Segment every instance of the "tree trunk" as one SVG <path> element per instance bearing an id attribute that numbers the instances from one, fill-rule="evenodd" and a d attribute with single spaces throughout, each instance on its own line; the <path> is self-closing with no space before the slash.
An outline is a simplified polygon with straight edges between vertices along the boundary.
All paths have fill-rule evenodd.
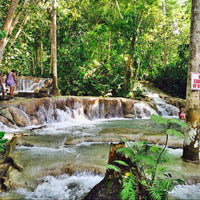
<path id="1" fill-rule="evenodd" d="M 53 75 L 52 73 L 53 77 L 53 88 L 51 92 L 52 95 L 56 96 L 60 96 L 60 94 L 57 83 L 57 47 L 56 30 L 56 0 L 52 0 L 52 36 L 51 43 L 52 49 L 51 47 L 52 51 L 52 59 Z"/>
<path id="2" fill-rule="evenodd" d="M 41 71 L 41 75 L 43 75 L 43 39 L 41 36 L 40 45 L 40 65 Z"/>
<path id="3" fill-rule="evenodd" d="M 107 62 L 110 62 L 110 58 L 111 48 L 111 31 L 109 31 L 108 44 L 108 51 Z"/>
<path id="4" fill-rule="evenodd" d="M 116 5 L 119 12 L 120 18 L 123 19 L 123 17 L 121 13 L 119 5 L 117 0 L 115 0 Z"/>
<path id="5" fill-rule="evenodd" d="M 25 0 L 24 1 L 22 5 L 20 5 L 20 9 L 19 10 L 16 14 L 13 20 L 12 21 L 9 31 L 8 35 L 9 34 L 10 35 L 18 22 L 19 22 L 20 17 L 23 15 L 24 17 L 24 12 L 27 10 L 23 8 L 27 7 L 26 6 L 28 2 L 29 1 Z"/>
<path id="6" fill-rule="evenodd" d="M 19 0 L 12 0 L 11 4 L 10 6 L 5 20 L 4 23 L 2 30 L 5 31 L 6 31 L 7 35 L 7 37 L 3 37 L 0 41 L 0 63 L 1 63 L 3 56 L 3 55 L 6 45 L 7 44 L 9 35 L 8 34 L 10 30 L 11 26 L 14 16 L 16 8 L 18 4 Z"/>
<path id="7" fill-rule="evenodd" d="M 128 79 L 126 74 L 130 74 L 130 90 L 132 91 L 134 83 L 133 76 L 134 78 L 134 72 L 133 74 L 134 68 L 134 55 L 135 47 L 137 40 L 137 36 L 139 29 L 142 19 L 144 12 L 143 8 L 140 13 L 140 15 L 135 29 L 135 32 L 131 40 L 131 49 L 132 53 L 129 56 L 128 61 L 126 66 L 125 77 L 125 89 L 127 86 Z M 130 69 L 130 73 L 129 73 L 129 69 Z"/>
<path id="8" fill-rule="evenodd" d="M 20 34 L 22 30 L 23 26 L 24 25 L 25 25 L 29 18 L 28 14 L 23 20 L 21 24 L 20 23 L 20 27 L 19 27 L 17 32 L 10 42 L 10 46 L 14 46 L 13 45 Z"/>
<path id="9" fill-rule="evenodd" d="M 34 64 L 34 48 L 32 48 L 32 55 L 31 60 L 32 60 L 31 64 L 29 68 L 30 68 L 30 72 L 31 76 L 33 76 L 33 72 Z"/>
<path id="10" fill-rule="evenodd" d="M 198 22 L 200 17 L 200 1 L 198 0 L 192 0 L 191 26 L 190 35 L 190 47 L 189 64 L 188 71 L 187 84 L 186 105 L 186 121 L 188 126 L 186 131 L 185 132 L 184 136 L 183 153 L 183 159 L 186 160 L 195 162 L 199 162 L 199 128 L 200 108 L 200 101 L 199 97 L 200 95 L 200 91 L 198 90 L 192 90 L 191 87 L 191 72 L 193 72 L 200 73 L 200 51 L 199 47 L 200 43 L 200 26 Z"/>
<path id="11" fill-rule="evenodd" d="M 168 63 L 167 47 L 166 40 L 166 34 L 164 31 L 163 35 L 163 39 L 164 49 L 164 58 L 163 63 L 164 61 L 164 65 L 165 67 Z M 166 16 L 165 5 L 165 0 L 163 0 L 162 3 L 162 10 L 164 17 Z M 164 20 L 165 22 L 165 17 Z"/>
<path id="12" fill-rule="evenodd" d="M 138 76 L 140 68 L 140 59 L 138 57 L 137 62 L 138 65 L 137 70 L 135 74 L 135 80 L 138 80 Z"/>
<path id="13" fill-rule="evenodd" d="M 38 46 L 37 37 L 35 37 L 34 50 L 34 67 L 35 71 L 34 69 L 35 73 L 36 74 L 37 74 L 39 66 L 38 55 Z"/>
<path id="14" fill-rule="evenodd" d="M 7 32 L 7 37 L 3 37 L 0 41 L 0 63 L 1 63 L 3 56 L 4 51 L 7 44 L 9 40 L 13 30 L 19 22 L 19 21 L 22 17 L 22 21 L 20 24 L 19 28 L 11 42 L 10 46 L 12 46 L 21 32 L 23 26 L 27 21 L 29 16 L 32 11 L 33 10 L 29 8 L 28 3 L 30 1 L 25 0 L 20 4 L 20 8 L 16 14 L 15 12 L 17 7 L 20 1 L 18 0 L 12 0 L 11 4 L 8 11 L 2 30 Z M 40 1 L 41 0 L 35 0 L 32 4 L 31 6 L 33 7 L 37 5 Z M 29 13 L 27 14 L 24 13 Z"/>

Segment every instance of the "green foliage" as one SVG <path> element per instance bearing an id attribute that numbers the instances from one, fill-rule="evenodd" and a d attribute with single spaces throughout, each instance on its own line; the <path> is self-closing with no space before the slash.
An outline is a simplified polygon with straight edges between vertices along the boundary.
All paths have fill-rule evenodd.
<path id="1" fill-rule="evenodd" d="M 1 30 L 0 31 L 0 40 L 4 37 L 6 37 L 6 32 Z"/>
<path id="2" fill-rule="evenodd" d="M 168 139 L 168 135 L 173 135 L 177 137 L 183 136 L 180 132 L 170 128 L 171 124 L 174 123 L 179 125 L 185 128 L 187 124 L 177 119 L 167 119 L 156 115 L 152 115 L 151 118 L 157 123 L 164 124 L 166 127 L 166 131 L 167 139 L 164 148 L 158 145 L 151 145 L 146 141 L 139 141 L 132 143 L 128 142 L 125 138 L 121 140 L 126 143 L 126 147 L 118 149 L 117 152 L 123 154 L 127 158 L 131 160 L 130 172 L 123 174 L 120 172 L 120 168 L 114 165 L 108 165 L 107 167 L 110 169 L 115 170 L 121 174 L 122 178 L 123 188 L 121 192 L 121 196 L 123 200 L 131 199 L 135 199 L 136 191 L 135 185 L 136 183 L 136 178 L 133 174 L 133 170 L 137 169 L 142 178 L 140 182 L 143 186 L 149 193 L 152 199 L 156 200 L 160 200 L 167 199 L 167 192 L 173 189 L 175 183 L 183 184 L 183 180 L 179 179 L 174 179 L 171 174 L 172 173 L 167 172 L 168 168 L 162 165 L 165 163 L 170 161 L 169 156 L 165 150 L 167 146 Z M 115 161 L 116 163 L 127 167 L 129 165 L 123 161 Z M 135 168 L 132 167 L 135 166 Z"/>
<path id="3" fill-rule="evenodd" d="M 186 87 L 188 66 L 189 54 L 189 45 L 185 45 L 183 44 L 178 47 L 177 53 L 177 57 L 178 57 L 176 62 L 171 63 L 164 67 L 161 67 L 153 79 L 154 83 L 162 90 L 173 96 L 174 96 L 182 98 L 186 98 Z"/>
<path id="4" fill-rule="evenodd" d="M 154 120 L 156 123 L 163 124 L 167 126 L 166 133 L 168 135 L 173 135 L 177 137 L 181 137 L 184 135 L 181 132 L 174 129 L 170 128 L 171 124 L 176 124 L 184 128 L 188 127 L 186 126 L 188 125 L 184 122 L 178 119 L 170 119 L 164 118 L 161 116 L 153 114 L 150 118 Z"/>
<path id="5" fill-rule="evenodd" d="M 0 153 L 4 148 L 5 150 L 4 144 L 9 140 L 5 139 L 1 139 L 4 137 L 5 133 L 6 132 L 0 132 Z"/>
<path id="6" fill-rule="evenodd" d="M 123 189 L 120 194 L 123 200 L 135 200 L 135 192 L 136 194 L 135 188 L 136 182 L 135 184 L 135 179 L 136 177 L 132 174 L 131 170 L 130 172 L 126 174 L 123 178 Z"/>
<path id="7" fill-rule="evenodd" d="M 155 84 L 162 90 L 166 92 L 172 96 L 183 98 L 185 99 L 186 95 L 186 85 L 187 77 L 188 63 L 182 64 L 182 65 L 172 63 L 174 64 L 172 64 L 160 69 L 159 72 L 159 73 L 154 80 Z"/>
<path id="8" fill-rule="evenodd" d="M 118 167 L 114 165 L 106 164 L 106 168 L 109 169 L 113 170 L 117 172 L 121 172 L 120 171 L 119 167 Z"/>
<path id="9" fill-rule="evenodd" d="M 173 0 L 165 1 L 165 13 L 163 13 L 159 0 L 137 1 L 133 3 L 124 0 L 118 1 L 119 7 L 111 1 L 105 0 L 93 1 L 95 0 L 70 1 L 58 0 L 57 19 L 57 63 L 58 85 L 62 95 L 121 96 L 125 97 L 134 95 L 130 89 L 130 81 L 134 82 L 146 78 L 156 83 L 160 88 L 169 92 L 174 96 L 185 97 L 185 92 L 187 68 L 190 18 L 190 12 L 191 2 L 187 1 L 183 4 L 178 4 Z M 51 23 L 51 1 L 46 2 L 42 1 L 36 6 L 32 6 L 33 1 L 28 1 L 25 7 L 23 7 L 23 1 L 19 1 L 19 5 L 17 10 L 24 11 L 24 17 L 21 16 L 18 23 L 9 38 L 1 65 L 3 72 L 9 71 L 14 67 L 19 74 L 27 76 L 51 77 L 50 62 L 51 53 L 49 28 Z M 0 28 L 3 25 L 10 2 L 6 0 L 2 2 L 0 16 Z M 30 14 L 29 20 L 23 25 L 23 29 L 15 42 L 13 44 L 13 38 L 18 31 L 21 23 L 26 14 Z M 130 70 L 127 65 L 129 56 L 133 58 L 132 68 L 133 68 L 133 80 L 130 80 Z M 135 90 L 136 98 L 140 99 L 141 95 L 141 90 Z M 168 62 L 164 64 L 164 48 L 167 54 Z M 6 34 L 0 31 L 0 38 Z M 43 46 L 43 52 L 41 52 L 41 41 Z M 131 43 L 135 40 L 135 44 Z"/>
<path id="10" fill-rule="evenodd" d="M 170 173 L 166 173 L 167 169 L 166 167 L 162 167 L 161 165 L 157 165 L 158 159 L 160 164 L 169 160 L 164 158 L 167 154 L 162 152 L 163 149 L 157 145 L 149 145 L 148 142 L 143 142 L 139 141 L 132 144 L 131 146 L 129 145 L 125 148 L 120 149 L 117 151 L 131 158 L 132 163 L 136 164 L 138 170 L 143 178 L 140 182 L 150 192 L 151 198 L 156 200 L 167 199 L 167 191 L 170 191 L 174 187 L 174 183 L 177 182 L 182 185 L 183 181 L 179 179 L 174 179 Z M 135 199 L 135 176 L 132 175 L 132 172 L 129 172 L 124 175 L 122 175 L 123 179 L 123 189 L 121 193 L 122 200 L 131 199 Z M 154 180 L 153 174 L 155 174 L 155 170 L 158 174 Z M 163 158 L 160 159 L 159 155 L 163 154 Z"/>
<path id="11" fill-rule="evenodd" d="M 134 95 L 136 99 L 141 99 L 142 93 L 146 90 L 142 88 L 138 86 L 137 85 L 136 90 L 134 90 Z"/>

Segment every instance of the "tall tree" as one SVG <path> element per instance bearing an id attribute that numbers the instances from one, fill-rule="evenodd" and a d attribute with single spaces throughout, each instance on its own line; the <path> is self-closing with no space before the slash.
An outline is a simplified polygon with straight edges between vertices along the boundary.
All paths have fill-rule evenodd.
<path id="1" fill-rule="evenodd" d="M 5 37 L 0 38 L 0 63 L 1 63 L 5 49 L 10 39 L 12 40 L 10 44 L 10 46 L 13 45 L 13 44 L 21 32 L 22 28 L 22 27 L 27 21 L 31 12 L 32 12 L 32 8 L 36 6 L 40 1 L 41 0 L 29 1 L 25 0 L 21 1 L 17 0 L 12 0 L 5 18 L 1 32 L 2 31 L 4 31 L 6 33 Z M 12 33 L 15 28 L 16 28 L 17 24 L 20 24 L 20 26 L 18 26 L 14 37 L 12 37 Z"/>
<path id="2" fill-rule="evenodd" d="M 2 30 L 5 31 L 7 36 L 6 37 L 2 37 L 2 39 L 0 41 L 0 64 L 3 57 L 3 55 L 8 39 L 9 35 L 13 20 L 15 12 L 16 9 L 19 2 L 19 0 L 12 0 L 12 1 L 9 8 L 6 18 L 4 22 Z"/>
<path id="3" fill-rule="evenodd" d="M 200 43 L 200 24 L 198 23 L 200 16 L 200 1 L 198 0 L 192 0 L 191 21 L 190 38 L 190 42 L 189 65 L 188 69 L 187 86 L 186 103 L 187 101 L 186 108 L 186 121 L 188 126 L 187 130 L 184 135 L 183 154 L 183 159 L 195 162 L 199 162 L 199 139 L 200 107 L 200 101 L 199 97 L 200 95 L 200 91 L 198 90 L 192 90 L 191 87 L 191 72 L 200 73 L 200 51 L 199 47 Z"/>
<path id="4" fill-rule="evenodd" d="M 53 71 L 52 76 L 53 74 L 53 88 L 51 92 L 52 95 L 56 96 L 60 96 L 60 94 L 57 83 L 57 44 L 56 27 L 56 7 L 57 5 L 56 0 L 52 0 L 52 24 L 51 29 L 52 27 L 51 35 L 52 33 L 51 38 L 52 36 L 51 41 L 51 46 L 52 54 L 51 52 L 52 59 L 52 63 Z"/>

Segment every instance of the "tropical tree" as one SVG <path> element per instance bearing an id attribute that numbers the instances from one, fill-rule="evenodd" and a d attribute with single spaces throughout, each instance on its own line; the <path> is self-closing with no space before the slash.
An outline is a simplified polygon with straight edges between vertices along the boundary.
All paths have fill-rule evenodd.
<path id="1" fill-rule="evenodd" d="M 198 22 L 200 17 L 200 1 L 196 0 L 192 0 L 191 21 L 190 43 L 189 68 L 188 66 L 187 88 L 187 94 L 186 98 L 187 102 L 186 113 L 186 119 L 188 127 L 186 132 L 185 133 L 184 137 L 183 152 L 183 159 L 195 162 L 199 162 L 199 139 L 200 107 L 200 99 L 199 101 L 200 91 L 198 90 L 192 90 L 191 85 L 191 76 L 192 72 L 199 73 L 200 73 L 200 58 L 199 54 L 200 36 L 200 26 Z"/>
<path id="2" fill-rule="evenodd" d="M 48 77 L 53 73 L 57 73 L 58 85 L 62 95 L 81 95 L 104 96 L 106 95 L 130 97 L 135 82 L 141 80 L 144 76 L 155 83 L 160 86 L 166 86 L 166 91 L 170 86 L 174 95 L 182 94 L 184 89 L 185 79 L 183 76 L 186 68 L 188 37 L 188 22 L 189 16 L 184 11 L 186 7 L 178 5 L 176 0 L 166 0 L 168 1 L 155 0 L 140 1 L 114 0 L 110 1 L 106 0 L 91 0 L 71 1 L 59 0 L 56 11 L 57 15 L 57 72 L 53 71 L 52 49 L 50 44 L 51 16 L 52 12 L 51 5 L 52 1 L 32 0 L 20 0 L 16 8 L 13 22 L 18 12 L 23 12 L 11 34 L 8 40 L 1 63 L 2 69 L 15 68 L 20 74 L 25 75 Z M 3 25 L 4 19 L 8 10 L 9 0 L 0 0 L 2 5 L 0 15 L 0 26 Z M 0 30 L 0 39 L 7 33 Z M 176 83 L 179 79 L 179 71 L 181 74 L 181 82 Z M 183 63 L 183 56 L 186 63 Z"/>
<path id="3" fill-rule="evenodd" d="M 51 48 L 52 52 L 51 53 L 52 59 L 52 63 L 53 75 L 52 73 L 53 79 L 53 88 L 51 92 L 51 94 L 55 96 L 59 96 L 60 94 L 57 83 L 57 41 L 56 34 L 57 36 L 56 31 L 56 7 L 57 5 L 56 0 L 52 0 L 52 17 L 51 34 Z"/>
<path id="4" fill-rule="evenodd" d="M 11 33 L 12 24 L 14 17 L 15 11 L 19 2 L 19 0 L 12 0 L 7 14 L 2 28 L 2 32 L 5 33 L 1 39 L 0 42 L 0 64 L 3 57 L 3 54 L 7 43 L 8 41 L 8 39 Z"/>
<path id="5" fill-rule="evenodd" d="M 25 0 L 21 1 L 17 0 L 12 0 L 11 2 L 5 18 L 1 32 L 2 37 L 0 37 L 0 63 L 1 63 L 6 46 L 7 45 L 9 40 L 11 40 L 10 45 L 11 46 L 15 41 L 19 35 L 21 31 L 23 26 L 27 21 L 33 7 L 37 5 L 40 1 L 41 0 L 29 1 Z M 12 37 L 12 34 L 14 29 L 16 29 L 15 32 L 14 37 Z M 17 25 L 20 23 L 20 24 L 18 27 Z"/>

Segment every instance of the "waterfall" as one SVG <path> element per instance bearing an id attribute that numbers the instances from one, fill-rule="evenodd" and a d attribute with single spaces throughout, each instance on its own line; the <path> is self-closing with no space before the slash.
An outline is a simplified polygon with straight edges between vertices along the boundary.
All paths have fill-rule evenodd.
<path id="1" fill-rule="evenodd" d="M 136 103 L 134 104 L 134 108 L 133 108 L 137 119 L 138 118 L 151 118 L 149 117 L 153 114 L 158 115 L 158 113 L 152 108 L 151 108 L 149 104 L 142 102 L 140 103 Z"/>
<path id="2" fill-rule="evenodd" d="M 22 92 L 33 92 L 37 89 L 41 89 L 41 88 L 51 84 L 52 83 L 52 79 L 48 78 L 43 78 L 29 77 L 19 76 L 21 77 L 17 77 L 17 87 L 15 89 L 15 93 Z M 3 84 L 6 89 L 5 82 L 6 77 L 3 77 Z"/>
<path id="3" fill-rule="evenodd" d="M 14 100 L 7 109 L 8 112 L 14 106 L 17 116 L 23 115 L 25 120 L 28 116 L 31 122 L 37 119 L 39 127 L 26 127 L 31 132 L 29 136 L 20 138 L 22 142 L 20 147 L 14 152 L 17 163 L 20 163 L 24 168 L 23 172 L 10 171 L 11 182 L 15 190 L 8 191 L 2 199 L 39 199 L 46 198 L 61 199 L 65 198 L 71 200 L 75 198 L 80 199 L 95 185 L 102 180 L 103 176 L 98 174 L 100 172 L 103 174 L 109 151 L 109 143 L 119 141 L 121 137 L 126 137 L 137 140 L 149 138 L 149 141 L 159 144 L 165 136 L 161 135 L 156 136 L 166 128 L 161 125 L 148 120 L 152 114 L 160 114 L 164 116 L 175 116 L 178 108 L 170 105 L 165 102 L 157 95 L 150 92 L 148 94 L 151 98 L 152 102 L 146 101 L 140 101 L 122 98 L 79 97 L 60 97 L 35 99 L 18 102 Z M 188 170 L 182 170 L 187 165 L 179 164 L 180 171 L 185 171 L 188 175 Z M 124 119 L 124 116 L 129 114 L 133 116 L 137 119 Z M 0 129 L 4 130 L 4 125 L 0 122 Z M 171 163 L 178 163 L 176 159 Z M 6 135 L 10 132 L 6 130 Z M 195 175 L 199 174 L 198 170 Z M 179 144 L 177 140 L 175 144 Z"/>
<path id="4" fill-rule="evenodd" d="M 179 111 L 179 109 L 175 106 L 168 104 L 162 99 L 159 96 L 159 94 L 153 92 L 147 89 L 146 88 L 146 92 L 144 94 L 150 98 L 153 102 L 155 102 L 157 109 L 160 112 L 161 116 L 168 118 L 166 117 L 178 117 Z"/>
<path id="5" fill-rule="evenodd" d="M 29 100 L 25 102 L 21 102 L 17 105 L 12 106 L 18 108 L 17 110 L 15 109 L 19 116 L 23 115 L 23 118 L 20 118 L 22 126 L 27 126 L 27 124 L 34 125 L 40 125 L 56 123 L 63 123 L 63 125 L 71 123 L 79 123 L 86 122 L 99 119 L 122 118 L 132 118 L 149 119 L 152 114 L 159 115 L 166 117 L 178 117 L 179 108 L 166 103 L 160 98 L 157 96 L 153 97 L 152 93 L 148 93 L 152 96 L 152 101 L 154 101 L 154 105 L 152 102 L 142 101 L 120 98 L 111 98 L 89 97 L 72 97 L 74 96 L 55 98 L 48 98 Z M 7 124 L 6 119 L 2 118 L 0 122 Z M 14 118 L 10 120 L 14 120 L 16 124 L 20 124 Z M 26 121 L 26 125 L 22 120 L 22 119 Z M 6 118 L 8 117 L 3 115 L 1 116 Z M 7 110 L 10 112 L 10 109 Z"/>

